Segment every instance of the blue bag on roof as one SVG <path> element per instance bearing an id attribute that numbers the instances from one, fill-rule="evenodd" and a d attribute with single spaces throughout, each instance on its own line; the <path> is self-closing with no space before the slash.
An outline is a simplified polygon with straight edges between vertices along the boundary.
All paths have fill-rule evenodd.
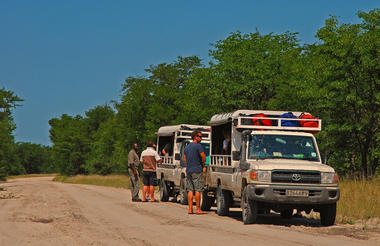
<path id="1" fill-rule="evenodd" d="M 299 127 L 299 123 L 298 121 L 290 120 L 281 120 L 281 126 L 290 127 Z M 297 117 L 291 112 L 287 112 L 289 113 L 282 114 L 280 117 L 280 118 L 284 118 L 297 119 Z"/>

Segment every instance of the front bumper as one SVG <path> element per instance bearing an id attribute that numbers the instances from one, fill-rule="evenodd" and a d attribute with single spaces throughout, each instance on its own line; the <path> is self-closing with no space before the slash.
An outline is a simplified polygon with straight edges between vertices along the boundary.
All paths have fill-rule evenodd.
<path id="1" fill-rule="evenodd" d="M 248 188 L 248 195 L 249 199 L 264 202 L 270 203 L 293 204 L 304 204 L 310 205 L 327 204 L 334 203 L 338 201 L 340 196 L 340 191 L 339 187 L 335 186 L 322 187 L 320 186 L 302 186 L 280 185 L 271 185 L 253 184 L 249 184 L 247 188 Z M 286 190 L 308 190 L 308 197 L 292 196 L 286 196 Z"/>

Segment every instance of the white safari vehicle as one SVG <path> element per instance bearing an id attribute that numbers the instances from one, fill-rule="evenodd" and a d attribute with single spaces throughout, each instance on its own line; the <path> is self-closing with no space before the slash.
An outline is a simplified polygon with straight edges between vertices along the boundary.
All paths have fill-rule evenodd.
<path id="1" fill-rule="evenodd" d="M 255 223 L 259 213 L 267 213 L 271 210 L 281 213 L 282 218 L 291 218 L 294 209 L 308 213 L 312 210 L 319 212 L 322 225 L 333 225 L 336 217 L 336 204 L 340 196 L 340 190 L 338 186 L 338 177 L 333 168 L 322 163 L 316 140 L 311 132 L 315 133 L 321 130 L 321 119 L 308 119 L 309 122 L 313 121 L 319 124 L 315 127 L 285 126 L 284 122 L 294 121 L 301 124 L 302 119 L 285 119 L 279 117 L 288 112 L 276 111 L 246 110 L 240 110 L 230 113 L 214 115 L 209 122 L 211 126 L 211 146 L 210 163 L 208 167 L 206 179 L 206 190 L 203 194 L 203 209 L 209 209 L 216 197 L 217 215 L 228 215 L 230 207 L 242 207 L 242 219 L 245 224 Z M 230 149 L 228 153 L 223 153 L 223 140 L 230 135 Z M 264 125 L 257 124 L 258 120 L 270 122 L 270 124 Z M 299 117 L 302 112 L 293 112 L 294 116 Z"/>
<path id="2" fill-rule="evenodd" d="M 201 143 L 205 151 L 206 159 L 206 165 L 209 160 L 210 138 L 210 126 L 183 124 L 180 125 L 164 126 L 159 128 L 158 133 L 156 131 L 158 152 L 162 160 L 162 163 L 157 165 L 157 177 L 159 181 L 160 191 L 160 200 L 164 202 L 169 200 L 169 197 L 177 198 L 178 194 L 180 197 L 180 202 L 185 205 L 187 204 L 187 195 L 185 187 L 186 168 L 186 164 L 183 159 L 184 150 L 185 146 L 191 142 L 191 134 L 195 129 L 201 132 L 203 137 Z"/>

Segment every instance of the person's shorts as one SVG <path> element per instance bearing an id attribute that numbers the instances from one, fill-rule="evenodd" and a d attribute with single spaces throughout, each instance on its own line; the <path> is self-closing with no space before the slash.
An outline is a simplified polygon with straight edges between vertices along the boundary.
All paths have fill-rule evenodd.
<path id="1" fill-rule="evenodd" d="M 187 173 L 186 178 L 186 190 L 189 191 L 197 191 L 202 192 L 204 188 L 203 175 L 203 173 Z"/>
<path id="2" fill-rule="evenodd" d="M 143 184 L 146 186 L 157 186 L 157 181 L 156 172 L 148 171 L 143 171 Z"/>

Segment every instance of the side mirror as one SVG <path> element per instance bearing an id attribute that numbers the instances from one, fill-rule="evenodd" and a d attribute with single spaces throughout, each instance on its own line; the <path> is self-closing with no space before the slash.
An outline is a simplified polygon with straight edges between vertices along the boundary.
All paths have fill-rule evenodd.
<path id="1" fill-rule="evenodd" d="M 248 170 L 250 168 L 250 164 L 248 162 L 242 161 L 241 160 L 239 167 L 240 169 L 244 170 Z"/>
<path id="2" fill-rule="evenodd" d="M 180 153 L 176 153 L 175 156 L 175 160 L 181 160 L 181 158 Z"/>
<path id="3" fill-rule="evenodd" d="M 232 158 L 235 162 L 236 161 L 240 160 L 240 151 L 233 151 L 232 154 Z"/>
<path id="4" fill-rule="evenodd" d="M 327 166 L 327 156 L 325 154 L 321 154 L 321 160 L 322 164 L 326 164 Z"/>

